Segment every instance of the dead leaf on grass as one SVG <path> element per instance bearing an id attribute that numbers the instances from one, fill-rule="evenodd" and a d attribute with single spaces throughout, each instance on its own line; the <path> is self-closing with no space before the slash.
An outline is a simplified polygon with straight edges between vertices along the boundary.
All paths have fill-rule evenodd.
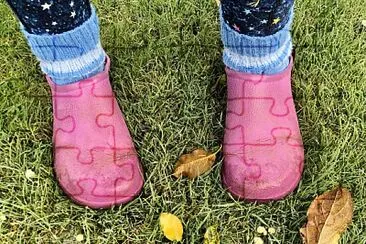
<path id="1" fill-rule="evenodd" d="M 308 222 L 300 231 L 303 239 L 303 243 L 308 244 L 337 244 L 342 233 L 346 230 L 348 225 L 351 223 L 353 214 L 353 203 L 351 194 L 347 189 L 339 187 L 331 191 L 329 191 L 315 198 L 315 199 L 311 204 L 307 212 Z"/>
<path id="2" fill-rule="evenodd" d="M 191 179 L 193 179 L 201 175 L 211 169 L 216 159 L 216 154 L 222 149 L 220 148 L 217 152 L 213 153 L 206 152 L 206 151 L 202 149 L 198 149 L 189 154 L 185 154 L 180 157 L 176 165 L 173 175 L 177 178 L 181 177 L 182 176 L 186 176 Z"/>

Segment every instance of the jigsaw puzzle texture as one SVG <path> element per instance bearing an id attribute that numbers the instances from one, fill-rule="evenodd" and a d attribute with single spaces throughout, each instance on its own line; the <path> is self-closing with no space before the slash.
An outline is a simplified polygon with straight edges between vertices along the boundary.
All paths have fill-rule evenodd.
<path id="1" fill-rule="evenodd" d="M 304 157 L 303 146 L 291 90 L 291 83 L 290 81 L 292 64 L 282 73 L 270 76 L 258 75 L 248 75 L 227 69 L 228 81 L 228 97 L 226 127 L 224 142 L 224 152 L 225 156 L 223 176 L 224 183 L 233 194 L 241 198 L 260 200 L 268 200 L 281 198 L 293 190 L 297 185 L 302 173 Z"/>
<path id="2" fill-rule="evenodd" d="M 93 77 L 74 84 L 63 86 L 58 86 L 51 84 L 53 96 L 54 116 L 54 143 L 55 171 L 60 184 L 66 193 L 75 201 L 96 208 L 109 206 L 126 202 L 132 199 L 140 192 L 143 182 L 141 167 L 129 132 L 110 85 L 108 73 L 109 65 L 109 60 L 105 71 Z"/>

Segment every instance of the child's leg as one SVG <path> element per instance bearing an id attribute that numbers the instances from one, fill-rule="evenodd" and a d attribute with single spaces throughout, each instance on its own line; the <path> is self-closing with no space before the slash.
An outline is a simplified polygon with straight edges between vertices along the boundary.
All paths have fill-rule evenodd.
<path id="1" fill-rule="evenodd" d="M 274 74 L 282 71 L 288 66 L 292 48 L 290 29 L 293 16 L 293 0 L 222 0 L 222 25 L 222 39 L 225 47 L 224 56 L 224 61 L 227 66 L 237 71 L 259 74 Z"/>
<path id="2" fill-rule="evenodd" d="M 88 0 L 10 0 L 9 3 L 22 23 L 23 32 L 33 52 L 39 60 L 43 71 L 46 73 L 52 92 L 54 119 L 53 129 L 54 151 L 54 166 L 56 175 L 61 187 L 75 202 L 94 208 L 105 208 L 113 205 L 125 203 L 136 197 L 142 188 L 143 182 L 142 170 L 131 138 L 120 109 L 114 96 L 109 80 L 109 69 L 110 61 L 101 46 L 99 35 L 99 25 L 95 9 L 91 6 Z"/>
<path id="3" fill-rule="evenodd" d="M 293 0 L 222 0 L 221 11 L 221 22 L 222 38 L 224 45 L 224 61 L 226 65 L 228 96 L 226 126 L 224 142 L 224 149 L 225 157 L 223 171 L 223 182 L 230 192 L 237 197 L 249 200 L 264 201 L 279 199 L 290 193 L 297 185 L 301 177 L 303 166 L 304 155 L 301 137 L 291 91 L 291 73 L 293 62 L 291 57 L 292 45 L 290 30 L 293 13 Z"/>
<path id="4" fill-rule="evenodd" d="M 95 11 L 91 6 L 89 0 L 55 0 L 51 1 L 47 0 L 41 0 L 37 1 L 29 0 L 8 0 L 8 2 L 22 24 L 24 34 L 34 54 L 40 62 L 40 65 L 44 73 L 51 77 L 53 82 L 59 85 L 68 84 L 93 76 L 103 70 L 106 56 L 100 42 L 98 20 Z"/>
<path id="5" fill-rule="evenodd" d="M 7 0 L 9 4 L 27 32 L 34 34 L 59 34 L 73 29 L 79 26 L 89 19 L 92 14 L 92 11 L 89 0 L 74 0 L 70 1 L 64 0 L 51 1 L 17 0 Z"/>

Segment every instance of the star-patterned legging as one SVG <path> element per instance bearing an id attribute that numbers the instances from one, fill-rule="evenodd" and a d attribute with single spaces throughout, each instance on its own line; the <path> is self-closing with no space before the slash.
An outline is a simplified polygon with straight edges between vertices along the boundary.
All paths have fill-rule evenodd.
<path id="1" fill-rule="evenodd" d="M 271 35 L 282 29 L 288 21 L 291 13 L 291 9 L 294 3 L 294 0 L 221 0 L 222 14 L 225 22 L 233 29 L 240 33 L 252 36 L 266 36 Z"/>
<path id="2" fill-rule="evenodd" d="M 59 34 L 71 30 L 85 22 L 91 15 L 90 0 L 6 0 L 23 25 L 26 31 L 35 34 Z"/>
<path id="3" fill-rule="evenodd" d="M 27 31 L 34 34 L 56 34 L 65 32 L 71 30 L 85 22 L 91 15 L 90 0 L 7 0 L 7 1 Z M 273 34 L 284 27 L 288 21 L 291 9 L 295 0 L 221 0 L 224 21 L 231 27 L 240 33 L 252 36 L 265 36 Z"/>

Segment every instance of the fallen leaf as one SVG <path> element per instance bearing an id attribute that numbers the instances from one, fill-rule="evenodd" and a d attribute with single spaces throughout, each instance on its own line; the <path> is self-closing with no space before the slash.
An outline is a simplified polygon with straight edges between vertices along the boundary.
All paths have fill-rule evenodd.
<path id="1" fill-rule="evenodd" d="M 176 165 L 173 176 L 174 175 L 177 179 L 178 178 L 182 176 L 186 176 L 191 179 L 193 179 L 208 171 L 213 165 L 216 159 L 216 153 L 209 153 L 202 149 L 198 149 L 189 154 L 185 154 L 180 157 Z"/>
<path id="2" fill-rule="evenodd" d="M 337 244 L 340 237 L 352 220 L 353 210 L 353 203 L 351 194 L 347 189 L 339 187 L 331 191 L 329 191 L 320 196 L 316 197 L 310 206 L 307 213 L 308 221 L 304 227 L 299 230 L 303 239 L 303 243 L 308 244 Z"/>
<path id="3" fill-rule="evenodd" d="M 208 227 L 204 236 L 204 244 L 220 244 L 220 236 L 218 232 L 217 231 L 217 226 L 211 226 L 209 227 Z"/>
<path id="4" fill-rule="evenodd" d="M 178 217 L 172 214 L 168 213 L 161 213 L 159 220 L 160 220 L 160 226 L 166 238 L 172 241 L 180 241 L 182 240 L 183 232 L 183 227 L 181 222 Z"/>
<path id="5" fill-rule="evenodd" d="M 220 6 L 220 0 L 216 0 L 217 5 Z"/>

